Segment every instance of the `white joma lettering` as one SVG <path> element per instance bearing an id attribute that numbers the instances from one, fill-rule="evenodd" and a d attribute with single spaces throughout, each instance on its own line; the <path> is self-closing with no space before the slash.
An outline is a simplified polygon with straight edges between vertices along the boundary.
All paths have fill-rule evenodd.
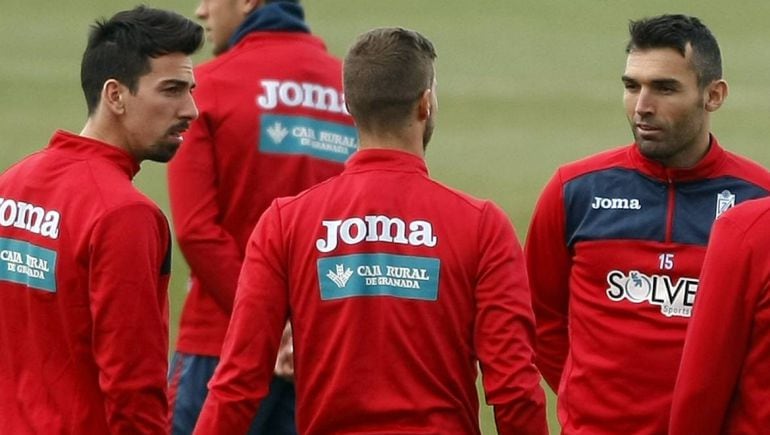
<path id="1" fill-rule="evenodd" d="M 642 208 L 639 199 L 619 198 L 606 198 L 595 196 L 591 205 L 592 209 L 625 209 L 638 210 Z"/>
<path id="2" fill-rule="evenodd" d="M 261 80 L 261 85 L 264 93 L 256 98 L 259 108 L 270 110 L 282 105 L 289 107 L 302 107 L 335 113 L 348 113 L 344 103 L 344 95 L 335 88 L 327 87 L 312 83 L 298 83 L 293 81 Z"/>
<path id="3" fill-rule="evenodd" d="M 10 199 L 0 198 L 0 226 L 7 227 L 14 227 L 18 228 L 53 239 L 58 239 L 59 231 L 60 213 L 54 210 L 47 211 L 41 207 L 21 201 L 17 201 Z"/>
<path id="4" fill-rule="evenodd" d="M 352 245 L 364 242 L 386 242 L 390 243 L 432 247 L 436 245 L 438 239 L 433 233 L 432 223 L 422 220 L 415 220 L 408 223 L 399 218 L 392 218 L 380 215 L 367 215 L 362 218 L 354 217 L 343 220 L 325 220 L 321 222 L 326 231 L 325 238 L 319 238 L 316 242 L 316 246 L 319 251 L 324 253 L 334 251 L 341 240 L 344 244 Z"/>

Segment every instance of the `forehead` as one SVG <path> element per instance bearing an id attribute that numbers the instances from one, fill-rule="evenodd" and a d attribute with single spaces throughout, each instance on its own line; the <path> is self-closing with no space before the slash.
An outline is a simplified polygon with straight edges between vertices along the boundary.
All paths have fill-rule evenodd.
<path id="1" fill-rule="evenodd" d="M 150 72 L 141 77 L 140 82 L 153 84 L 171 80 L 176 81 L 182 81 L 194 84 L 193 73 L 193 64 L 192 59 L 188 55 L 181 53 L 171 53 L 154 58 L 150 58 Z"/>
<path id="2" fill-rule="evenodd" d="M 686 83 L 691 81 L 697 83 L 697 75 L 695 71 L 691 60 L 692 54 L 692 48 L 688 46 L 684 56 L 678 51 L 672 48 L 633 49 L 628 55 L 624 73 L 625 77 L 641 82 L 657 80 L 667 80 L 671 79 Z"/>

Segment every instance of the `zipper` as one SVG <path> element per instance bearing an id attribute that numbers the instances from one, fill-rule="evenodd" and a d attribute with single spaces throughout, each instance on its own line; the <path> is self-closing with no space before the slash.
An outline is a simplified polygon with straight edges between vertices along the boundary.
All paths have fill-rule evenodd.
<path id="1" fill-rule="evenodd" d="M 675 202 L 675 185 L 670 176 L 667 179 L 667 190 L 668 194 L 667 209 L 666 223 L 665 240 L 666 244 L 672 242 L 673 225 Z"/>

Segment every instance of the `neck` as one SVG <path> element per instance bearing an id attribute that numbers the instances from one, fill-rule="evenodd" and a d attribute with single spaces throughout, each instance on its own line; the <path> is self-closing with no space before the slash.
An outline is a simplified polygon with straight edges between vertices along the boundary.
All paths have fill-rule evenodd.
<path id="1" fill-rule="evenodd" d="M 98 119 L 98 115 L 94 115 L 89 117 L 80 133 L 81 136 L 99 141 L 128 151 L 126 146 L 123 145 L 124 141 L 122 140 L 119 132 L 114 128 L 105 128 Z"/>
<path id="2" fill-rule="evenodd" d="M 421 137 L 407 137 L 399 135 L 387 134 L 374 134 L 370 132 L 359 131 L 360 141 L 360 149 L 391 149 L 403 151 L 416 155 L 421 158 L 424 158 L 425 154 Z"/>
<path id="3" fill-rule="evenodd" d="M 678 169 L 686 169 L 696 166 L 706 155 L 710 149 L 711 137 L 709 133 L 706 133 L 706 135 L 700 139 L 691 147 L 686 151 L 661 162 L 666 167 Z"/>

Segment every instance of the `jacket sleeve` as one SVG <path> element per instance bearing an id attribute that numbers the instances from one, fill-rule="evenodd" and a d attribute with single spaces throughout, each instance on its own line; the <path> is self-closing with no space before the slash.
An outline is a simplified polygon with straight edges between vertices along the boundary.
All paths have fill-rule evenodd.
<path id="1" fill-rule="evenodd" d="M 736 227 L 730 220 L 729 215 L 724 215 L 715 222 L 705 258 L 692 316 L 689 323 L 680 367 L 673 396 L 670 434 L 721 434 L 727 410 L 745 359 L 751 331 L 757 296 L 767 284 L 767 276 L 760 276 L 766 269 L 766 245 L 758 250 L 750 236 Z"/>
<path id="2" fill-rule="evenodd" d="M 541 376 L 534 364 L 534 321 L 523 254 L 513 229 L 503 211 L 490 203 L 485 208 L 479 225 L 480 235 L 480 258 L 476 289 L 476 302 L 475 343 L 482 373 L 487 402 L 494 407 L 495 420 L 499 434 L 547 434 L 544 393 L 540 384 Z"/>
<path id="3" fill-rule="evenodd" d="M 531 221 L 525 248 L 525 255 L 532 293 L 532 299 L 537 328 L 536 364 L 547 382 L 554 392 L 558 392 L 559 384 L 569 350 L 568 323 L 569 279 L 571 259 L 566 240 L 566 224 L 561 181 L 558 172 L 546 186 L 537 204 Z"/>
<path id="4" fill-rule="evenodd" d="M 221 225 L 222 213 L 218 200 L 218 186 L 217 167 L 215 161 L 215 147 L 211 130 L 210 113 L 205 110 L 204 102 L 214 101 L 215 96 L 211 87 L 202 85 L 196 90 L 196 101 L 200 101 L 201 114 L 191 125 L 184 137 L 184 142 L 168 166 L 169 195 L 175 234 L 182 252 L 194 276 L 200 281 L 202 290 L 210 292 L 214 299 L 227 314 L 231 313 L 238 277 L 242 262 L 242 253 L 232 235 Z"/>
<path id="5" fill-rule="evenodd" d="M 167 223 L 159 210 L 145 204 L 135 204 L 111 211 L 95 224 L 89 243 L 90 262 L 89 293 L 92 324 L 93 353 L 99 372 L 99 384 L 105 398 L 105 409 L 110 432 L 117 434 L 130 433 L 159 434 L 168 432 L 167 419 L 166 381 L 168 348 L 168 301 L 167 290 L 170 256 L 170 236 Z"/>
<path id="6" fill-rule="evenodd" d="M 288 314 L 288 280 L 284 266 L 286 262 L 283 253 L 279 217 L 275 203 L 261 217 L 249 241 L 244 265 L 239 281 L 232 318 L 224 341 L 222 358 L 209 385 L 209 392 L 195 429 L 195 434 L 225 434 L 246 433 L 262 399 L 267 395 L 282 334 Z"/>

